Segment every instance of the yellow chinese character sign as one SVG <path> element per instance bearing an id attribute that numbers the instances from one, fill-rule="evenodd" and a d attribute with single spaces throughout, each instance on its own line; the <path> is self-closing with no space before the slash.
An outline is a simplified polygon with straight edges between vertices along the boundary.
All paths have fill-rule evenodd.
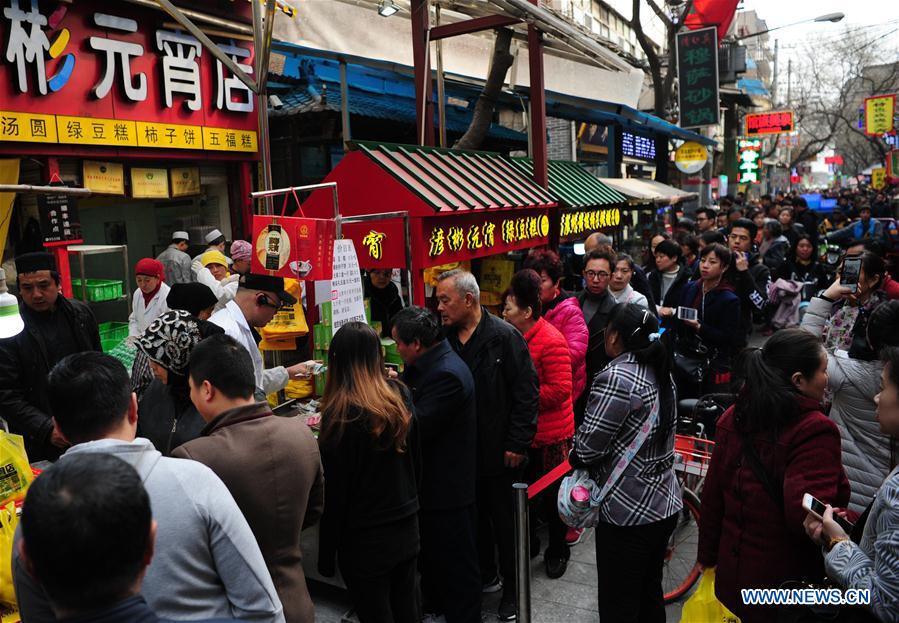
<path id="1" fill-rule="evenodd" d="M 893 121 L 895 112 L 895 103 L 896 95 L 892 94 L 865 98 L 864 105 L 865 131 L 867 135 L 882 135 L 893 131 L 894 127 Z"/>
<path id="2" fill-rule="evenodd" d="M 380 260 L 383 255 L 383 242 L 387 236 L 383 233 L 372 230 L 363 238 L 362 243 L 367 249 L 370 257 L 375 260 Z"/>
<path id="3" fill-rule="evenodd" d="M 871 173 L 871 186 L 876 190 L 880 190 L 884 188 L 886 184 L 886 168 L 874 168 Z"/>
<path id="4" fill-rule="evenodd" d="M 560 236 L 565 237 L 576 236 L 586 236 L 596 231 L 618 226 L 620 222 L 620 212 L 618 208 L 595 210 L 583 212 L 569 212 L 561 214 Z"/>
<path id="5" fill-rule="evenodd" d="M 549 232 L 549 218 L 544 214 L 532 212 L 521 216 L 493 218 L 488 220 L 465 219 L 464 223 L 455 221 L 430 227 L 427 231 L 428 257 L 433 259 L 446 255 L 481 256 L 544 244 Z"/>

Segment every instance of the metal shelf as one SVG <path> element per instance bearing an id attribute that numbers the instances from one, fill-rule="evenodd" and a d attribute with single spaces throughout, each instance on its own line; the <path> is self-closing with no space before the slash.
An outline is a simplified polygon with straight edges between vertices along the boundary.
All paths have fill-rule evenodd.
<path id="1" fill-rule="evenodd" d="M 126 301 L 128 316 L 132 311 L 132 301 L 129 274 L 129 263 L 127 245 L 74 245 L 66 248 L 69 254 L 77 255 L 82 287 L 82 301 L 91 304 Z M 125 294 L 121 297 L 107 301 L 87 301 L 84 256 L 118 253 L 122 255 L 123 265 L 123 290 Z"/>

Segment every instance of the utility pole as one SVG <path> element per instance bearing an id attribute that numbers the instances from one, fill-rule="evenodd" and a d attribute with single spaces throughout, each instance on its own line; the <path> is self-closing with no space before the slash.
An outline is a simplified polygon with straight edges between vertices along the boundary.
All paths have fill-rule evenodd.
<path id="1" fill-rule="evenodd" d="M 772 75 L 772 102 L 776 110 L 778 99 L 778 40 L 775 38 L 774 45 L 773 72 Z"/>
<path id="2" fill-rule="evenodd" d="M 791 191 L 793 187 L 792 176 L 792 137 L 788 135 L 787 156 L 787 164 L 789 183 L 789 188 Z M 788 59 L 787 78 L 788 81 L 787 86 L 787 97 L 786 101 L 788 109 L 792 110 L 791 105 L 791 89 L 792 67 L 792 59 Z M 795 127 L 794 131 L 798 131 Z"/>

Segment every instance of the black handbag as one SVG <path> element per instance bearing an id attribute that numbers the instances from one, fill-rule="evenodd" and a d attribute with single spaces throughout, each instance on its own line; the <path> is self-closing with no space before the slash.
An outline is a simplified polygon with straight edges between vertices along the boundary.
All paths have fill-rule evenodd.
<path id="1" fill-rule="evenodd" d="M 680 338 L 676 342 L 673 354 L 673 370 L 676 381 L 688 383 L 695 386 L 701 386 L 709 373 L 713 356 L 712 351 L 697 338 Z"/>

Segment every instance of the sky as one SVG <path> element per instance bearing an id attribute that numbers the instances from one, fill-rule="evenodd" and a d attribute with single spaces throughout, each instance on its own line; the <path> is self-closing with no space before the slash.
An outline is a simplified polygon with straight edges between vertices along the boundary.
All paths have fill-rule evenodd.
<path id="1" fill-rule="evenodd" d="M 899 50 L 899 2 L 889 0 L 743 0 L 739 10 L 755 10 L 760 18 L 766 20 L 769 28 L 793 23 L 829 13 L 841 12 L 846 15 L 840 23 L 811 23 L 792 26 L 770 33 L 769 38 L 779 40 L 781 63 L 790 56 L 803 52 L 802 44 L 807 41 L 824 42 L 838 36 L 847 28 L 873 36 L 885 36 L 881 41 L 888 44 L 895 50 Z"/>

